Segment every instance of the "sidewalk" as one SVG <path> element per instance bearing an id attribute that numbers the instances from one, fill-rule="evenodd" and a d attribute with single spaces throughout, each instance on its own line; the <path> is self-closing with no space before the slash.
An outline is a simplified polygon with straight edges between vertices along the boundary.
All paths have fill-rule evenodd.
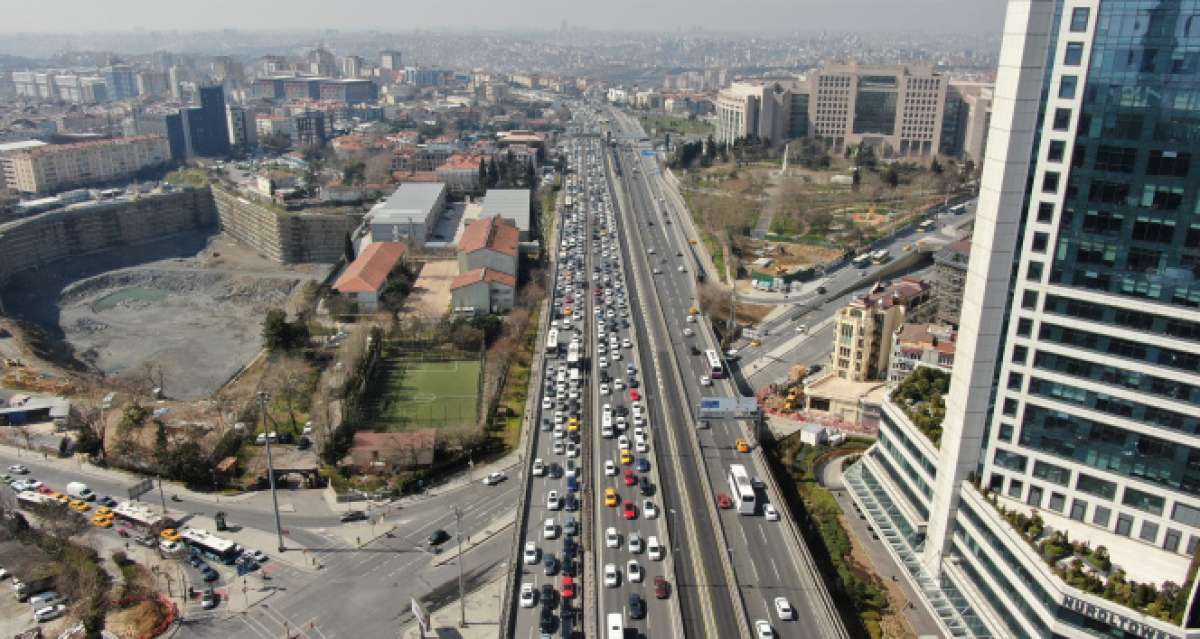
<path id="1" fill-rule="evenodd" d="M 418 624 L 414 621 L 401 629 L 399 635 L 400 639 L 418 639 L 430 637 L 449 639 L 495 639 L 499 630 L 503 594 L 507 581 L 507 572 L 501 572 L 498 577 L 476 590 L 467 594 L 465 598 L 465 612 L 466 626 L 459 626 L 461 614 L 457 599 L 438 610 L 430 611 L 431 623 L 430 633 L 423 634 Z"/>
<path id="2" fill-rule="evenodd" d="M 462 553 L 468 553 L 473 549 L 487 541 L 492 537 L 503 532 L 513 525 L 516 518 L 515 510 L 495 519 L 482 529 L 473 535 L 468 535 L 462 546 Z M 459 547 L 457 543 L 446 542 L 445 546 L 446 550 L 438 555 L 434 562 L 434 566 L 441 566 L 456 560 L 459 555 Z"/>
<path id="3" fill-rule="evenodd" d="M 421 493 L 390 500 L 363 500 L 355 502 L 338 502 L 332 489 L 322 489 L 322 494 L 328 506 L 335 512 L 351 509 L 363 509 L 376 510 L 401 509 L 437 497 L 480 481 L 490 473 L 500 471 L 506 472 L 511 479 L 519 464 L 521 456 L 518 448 L 511 451 L 503 457 L 484 465 L 479 465 L 472 469 L 457 473 L 444 482 L 431 486 Z"/>

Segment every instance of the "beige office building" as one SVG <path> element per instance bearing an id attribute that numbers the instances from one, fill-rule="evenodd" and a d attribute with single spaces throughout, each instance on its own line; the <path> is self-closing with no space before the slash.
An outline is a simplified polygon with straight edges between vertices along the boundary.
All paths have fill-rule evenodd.
<path id="1" fill-rule="evenodd" d="M 754 82 L 735 82 L 718 93 L 715 109 L 717 122 L 714 140 L 719 143 L 732 144 L 735 140 L 752 136 L 766 138 L 777 146 L 792 135 L 789 128 L 792 91 L 798 87 L 799 81 L 786 79 Z"/>
<path id="2" fill-rule="evenodd" d="M 74 187 L 93 185 L 131 177 L 143 169 L 167 163 L 170 159 L 170 147 L 165 137 L 154 135 L 137 136 L 60 145 L 49 145 L 5 153 L 6 180 L 10 188 L 20 193 L 46 195 Z"/>
<path id="3" fill-rule="evenodd" d="M 938 152 L 939 148 L 947 86 L 945 77 L 933 71 L 931 66 L 881 65 L 827 65 L 809 75 L 809 115 L 812 136 L 829 140 L 835 148 L 865 144 L 876 149 L 882 156 L 927 156 Z"/>

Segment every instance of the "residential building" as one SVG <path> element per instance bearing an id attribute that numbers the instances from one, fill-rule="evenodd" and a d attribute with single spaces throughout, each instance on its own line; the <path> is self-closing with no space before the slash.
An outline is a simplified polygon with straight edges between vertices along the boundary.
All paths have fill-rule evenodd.
<path id="1" fill-rule="evenodd" d="M 939 151 L 946 90 L 946 78 L 929 66 L 913 65 L 849 65 L 827 65 L 810 74 L 809 120 L 812 124 L 811 135 L 826 140 L 836 149 L 863 144 L 876 148 L 882 156 L 927 156 Z"/>
<path id="2" fill-rule="evenodd" d="M 482 209 L 481 218 L 497 216 L 514 225 L 519 230 L 519 240 L 528 241 L 532 238 L 531 221 L 531 194 L 529 189 L 490 189 L 481 203 Z"/>
<path id="3" fill-rule="evenodd" d="M 952 326 L 939 324 L 910 324 L 906 323 L 897 328 L 894 338 L 887 379 L 891 383 L 899 382 L 915 369 L 922 366 L 935 368 L 948 373 L 952 370 L 956 347 L 956 331 Z"/>
<path id="4" fill-rule="evenodd" d="M 450 285 L 452 308 L 457 311 L 470 311 L 477 314 L 493 313 L 498 314 L 506 313 L 512 310 L 515 298 L 516 279 L 513 275 L 490 268 L 482 267 L 465 272 L 456 277 Z"/>
<path id="5" fill-rule="evenodd" d="M 219 85 L 198 87 L 199 106 L 182 109 L 189 156 L 216 157 L 227 157 L 230 152 L 230 135 L 227 123 L 227 117 L 223 87 Z"/>
<path id="6" fill-rule="evenodd" d="M 1194 272 L 1200 254 L 1200 198 L 1190 162 L 1200 156 L 1200 137 L 1188 134 L 1200 111 L 1194 101 L 1171 98 L 1200 91 L 1200 73 L 1184 61 L 1200 40 L 1182 3 L 1129 0 L 1009 0 L 959 328 L 958 351 L 944 398 L 944 419 L 930 420 L 939 398 L 901 383 L 896 400 L 884 399 L 878 443 L 844 473 L 847 490 L 880 539 L 947 637 L 1184 638 L 1196 635 L 1196 582 L 1192 564 L 1200 539 L 1200 291 Z"/>
<path id="7" fill-rule="evenodd" d="M 104 77 L 111 99 L 120 100 L 137 97 L 139 93 L 135 76 L 131 66 L 117 63 L 104 69 Z"/>
<path id="8" fill-rule="evenodd" d="M 933 319 L 940 324 L 958 325 L 971 248 L 970 238 L 949 243 L 934 254 L 934 272 L 931 280 L 932 298 L 935 307 Z"/>
<path id="9" fill-rule="evenodd" d="M 515 277 L 517 273 L 519 234 L 517 227 L 504 218 L 496 216 L 476 220 L 466 227 L 458 243 L 458 261 L 460 274 L 483 266 Z"/>
<path id="10" fill-rule="evenodd" d="M 253 113 L 240 106 L 234 105 L 226 106 L 227 114 L 227 124 L 230 144 L 234 147 L 249 151 L 257 146 L 257 131 Z"/>
<path id="11" fill-rule="evenodd" d="M 834 328 L 831 370 L 836 377 L 856 382 L 886 379 L 896 329 L 928 296 L 929 286 L 917 279 L 905 277 L 890 285 L 876 284 L 870 293 L 854 298 L 837 313 Z"/>
<path id="12" fill-rule="evenodd" d="M 17 166 L 12 157 L 20 151 L 48 146 L 45 142 L 38 140 L 27 140 L 18 142 L 0 143 L 0 174 L 3 178 L 2 186 L 13 191 L 17 191 Z"/>
<path id="13" fill-rule="evenodd" d="M 482 189 L 480 170 L 483 160 L 482 156 L 462 154 L 453 154 L 442 164 L 436 168 L 435 173 L 438 179 L 445 183 L 450 192 L 456 194 L 470 194 L 479 193 Z"/>
<path id="14" fill-rule="evenodd" d="M 327 139 L 326 116 L 323 111 L 308 110 L 292 116 L 292 131 L 291 136 L 293 145 L 297 147 L 315 146 L 319 147 L 324 145 Z"/>
<path id="15" fill-rule="evenodd" d="M 334 290 L 356 302 L 359 312 L 372 313 L 379 309 L 380 296 L 391 274 L 401 262 L 406 251 L 405 243 L 381 241 L 368 244 L 358 257 L 348 265 L 333 285 Z"/>
<path id="16" fill-rule="evenodd" d="M 336 58 L 332 53 L 322 47 L 318 46 L 308 52 L 306 58 L 308 65 L 308 72 L 316 76 L 331 77 L 336 76 L 338 69 Z"/>
<path id="17" fill-rule="evenodd" d="M 346 78 L 357 78 L 361 76 L 365 68 L 365 61 L 362 57 L 354 55 L 341 57 L 340 62 L 341 77 Z"/>
<path id="18" fill-rule="evenodd" d="M 366 79 L 349 78 L 334 80 L 322 80 L 317 83 L 320 99 L 337 102 L 344 104 L 353 104 L 374 103 L 378 98 L 378 89 L 376 84 Z"/>
<path id="19" fill-rule="evenodd" d="M 384 50 L 380 52 L 380 67 L 389 71 L 398 71 L 403 69 L 402 58 L 401 52 L 397 50 Z"/>
<path id="20" fill-rule="evenodd" d="M 386 200 L 374 206 L 367 215 L 365 221 L 373 241 L 398 241 L 405 239 L 422 244 L 428 240 L 438 219 L 446 205 L 447 187 L 438 181 L 433 183 L 404 183 Z"/>
<path id="21" fill-rule="evenodd" d="M 131 119 L 126 122 L 125 131 L 127 137 L 142 135 L 157 135 L 166 139 L 169 147 L 171 159 L 180 162 L 186 161 L 189 156 L 188 141 L 182 112 L 175 110 L 165 112 L 148 112 L 136 113 Z"/>
<path id="22" fill-rule="evenodd" d="M 162 136 L 138 136 L 134 137 L 99 140 L 59 145 L 48 145 L 14 150 L 4 153 L 4 164 L 6 179 L 12 174 L 11 188 L 19 193 L 45 195 L 80 186 L 97 185 L 134 176 L 141 170 L 161 165 L 170 161 L 170 151 L 167 141 Z"/>
<path id="23" fill-rule="evenodd" d="M 164 72 L 145 70 L 139 71 L 136 75 L 136 85 L 137 95 L 146 96 L 158 96 L 166 94 L 168 89 L 168 77 Z"/>

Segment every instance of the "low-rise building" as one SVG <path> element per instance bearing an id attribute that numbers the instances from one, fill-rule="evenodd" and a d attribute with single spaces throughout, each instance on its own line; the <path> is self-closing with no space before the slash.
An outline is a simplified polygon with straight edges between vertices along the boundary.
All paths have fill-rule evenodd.
<path id="1" fill-rule="evenodd" d="M 404 239 L 421 243 L 427 241 L 439 216 L 445 207 L 447 192 L 445 184 L 438 182 L 432 183 L 404 183 L 386 200 L 376 205 L 367 215 L 367 223 L 373 241 L 398 241 Z"/>
<path id="2" fill-rule="evenodd" d="M 938 324 L 904 324 L 897 329 L 893 341 L 892 353 L 889 364 L 888 381 L 892 383 L 899 382 L 916 368 L 922 366 L 932 367 L 949 373 L 953 368 L 957 334 L 953 326 Z"/>
<path id="3" fill-rule="evenodd" d="M 506 313 L 514 307 L 516 280 L 515 276 L 490 268 L 483 267 L 471 270 L 461 274 L 452 281 L 451 288 L 452 307 L 457 311 L 470 309 L 475 313 Z"/>
<path id="4" fill-rule="evenodd" d="M 897 327 L 904 323 L 906 317 L 928 297 L 929 287 L 921 280 L 905 277 L 890 285 L 876 284 L 870 293 L 855 298 L 837 313 L 834 329 L 832 361 L 832 370 L 835 377 L 859 382 L 885 379 L 889 368 L 893 339 Z"/>
<path id="5" fill-rule="evenodd" d="M 498 216 L 515 225 L 519 232 L 521 241 L 527 241 L 531 239 L 531 195 L 529 189 L 490 189 L 481 204 L 482 208 L 481 218 L 486 217 Z"/>
<path id="6" fill-rule="evenodd" d="M 886 384 L 881 381 L 851 381 L 832 374 L 823 377 L 805 387 L 805 406 L 811 417 L 823 413 L 822 423 L 827 426 L 850 431 L 863 431 L 864 427 L 878 422 L 879 408 L 886 395 Z"/>
<path id="7" fill-rule="evenodd" d="M 936 308 L 934 316 L 935 321 L 942 324 L 958 325 L 961 312 L 961 304 L 972 242 L 968 239 L 950 243 L 934 254 L 934 274 L 932 280 L 931 296 Z"/>
<path id="8" fill-rule="evenodd" d="M 476 155 L 456 154 L 452 155 L 436 169 L 435 173 L 439 180 L 446 184 L 451 193 L 460 194 L 479 193 L 482 189 L 482 182 L 480 178 L 480 168 L 483 161 L 482 157 Z"/>
<path id="9" fill-rule="evenodd" d="M 380 296 L 390 275 L 401 262 L 406 252 L 406 247 L 402 242 L 384 242 L 370 243 L 353 262 L 349 264 L 333 285 L 334 290 L 354 300 L 357 304 L 360 312 L 374 312 L 379 309 Z"/>
<path id="10" fill-rule="evenodd" d="M 458 263 L 460 273 L 486 267 L 515 277 L 517 273 L 519 234 L 517 227 L 503 217 L 492 216 L 473 221 L 464 231 L 458 245 Z"/>

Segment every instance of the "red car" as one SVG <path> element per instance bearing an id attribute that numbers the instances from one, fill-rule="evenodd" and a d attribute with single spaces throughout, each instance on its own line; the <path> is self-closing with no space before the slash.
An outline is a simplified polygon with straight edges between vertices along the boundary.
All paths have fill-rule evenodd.
<path id="1" fill-rule="evenodd" d="M 722 509 L 729 509 L 733 507 L 733 503 L 731 498 L 726 494 L 720 492 L 717 496 L 717 502 L 718 506 Z"/>
<path id="2" fill-rule="evenodd" d="M 636 388 L 629 388 L 629 396 L 631 401 L 638 401 L 640 398 L 640 394 Z"/>
<path id="3" fill-rule="evenodd" d="M 568 575 L 562 577 L 560 593 L 564 599 L 570 599 L 575 597 L 575 587 L 574 578 Z"/>
<path id="4" fill-rule="evenodd" d="M 622 509 L 622 513 L 625 519 L 632 520 L 637 517 L 637 510 L 633 500 L 625 500 Z"/>
<path id="5" fill-rule="evenodd" d="M 624 474 L 624 482 L 626 486 L 632 486 L 637 483 L 637 479 L 635 474 L 632 469 L 625 469 Z"/>
<path id="6" fill-rule="evenodd" d="M 661 599 L 669 598 L 671 590 L 671 586 L 664 576 L 659 575 L 654 578 L 654 590 L 656 598 Z"/>

